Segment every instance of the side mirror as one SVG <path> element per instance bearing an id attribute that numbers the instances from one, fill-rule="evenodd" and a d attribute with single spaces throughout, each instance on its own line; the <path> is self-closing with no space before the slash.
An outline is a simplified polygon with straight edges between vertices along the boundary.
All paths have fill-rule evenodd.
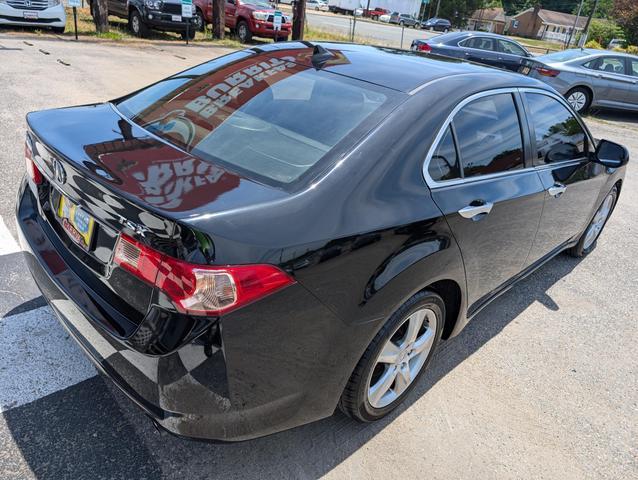
<path id="1" fill-rule="evenodd" d="M 624 146 L 607 140 L 599 140 L 595 153 L 593 161 L 609 168 L 618 168 L 628 163 L 629 159 L 629 152 Z"/>

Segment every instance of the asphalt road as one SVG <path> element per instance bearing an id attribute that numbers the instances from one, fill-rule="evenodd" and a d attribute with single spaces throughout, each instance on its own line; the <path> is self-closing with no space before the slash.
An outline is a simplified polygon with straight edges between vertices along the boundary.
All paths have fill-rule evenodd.
<path id="1" fill-rule="evenodd" d="M 239 444 L 219 445 L 192 442 L 158 434 L 144 415 L 94 369 L 60 327 L 34 286 L 14 239 L 15 228 L 12 216 L 16 189 L 23 172 L 24 115 L 29 110 L 107 100 L 223 52 L 210 47 L 142 43 L 132 46 L 50 40 L 47 36 L 13 36 L 0 31 L 0 126 L 0 293 L 0 475 L 1 479 L 222 478 L 380 478 L 481 479 L 485 478 L 638 479 L 638 357 L 636 353 L 638 297 L 638 216 L 638 168 L 631 162 L 619 203 L 594 253 L 580 261 L 561 254 L 482 311 L 459 336 L 442 345 L 429 370 L 399 410 L 380 423 L 361 425 L 338 414 L 325 420 L 273 436 Z M 624 142 L 638 159 L 638 123 L 635 116 L 604 113 L 605 120 L 586 119 L 596 137 Z"/>
<path id="2" fill-rule="evenodd" d="M 375 41 L 382 45 L 403 48 L 409 48 L 413 39 L 429 39 L 440 34 L 424 30 L 411 28 L 402 28 L 396 25 L 385 24 L 381 22 L 361 21 L 357 21 L 355 25 L 355 35 Z M 349 35 L 352 29 L 352 17 L 327 13 L 317 13 L 311 10 L 307 10 L 307 17 L 309 26 L 320 29 Z M 403 45 L 401 45 L 402 29 L 403 31 Z"/>

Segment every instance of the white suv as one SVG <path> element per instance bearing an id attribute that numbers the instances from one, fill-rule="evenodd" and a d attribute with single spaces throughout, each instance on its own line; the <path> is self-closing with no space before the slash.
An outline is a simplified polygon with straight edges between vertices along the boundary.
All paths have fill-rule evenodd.
<path id="1" fill-rule="evenodd" d="M 43 27 L 47 27 L 58 33 L 63 33 L 66 25 L 66 15 L 64 7 L 61 0 L 0 0 L 0 25 L 10 25 Z"/>

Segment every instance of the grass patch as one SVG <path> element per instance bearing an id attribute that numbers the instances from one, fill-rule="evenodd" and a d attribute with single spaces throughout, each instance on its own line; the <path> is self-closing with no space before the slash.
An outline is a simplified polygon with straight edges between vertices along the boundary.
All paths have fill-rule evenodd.
<path id="1" fill-rule="evenodd" d="M 304 33 L 304 40 L 313 41 L 351 42 L 351 36 L 343 33 L 337 33 L 321 29 L 313 28 L 306 26 Z M 355 35 L 354 40 L 355 43 L 371 45 L 387 45 L 379 41 L 379 40 Z"/>
<path id="2" fill-rule="evenodd" d="M 540 53 L 544 54 L 563 50 L 563 47 L 561 43 L 552 42 L 544 40 L 533 39 L 513 36 L 508 37 L 516 41 L 524 46 L 533 53 Z"/>

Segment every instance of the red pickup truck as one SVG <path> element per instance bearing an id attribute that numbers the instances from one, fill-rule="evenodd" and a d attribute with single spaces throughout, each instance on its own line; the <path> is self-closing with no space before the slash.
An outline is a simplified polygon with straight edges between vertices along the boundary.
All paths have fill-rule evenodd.
<path id="1" fill-rule="evenodd" d="M 225 0 L 225 25 L 231 32 L 235 32 L 242 43 L 247 43 L 255 36 L 274 39 L 276 41 L 287 41 L 290 35 L 292 27 L 290 16 L 281 13 L 281 26 L 279 30 L 275 30 L 275 9 L 267 1 L 253 0 Z M 196 8 L 195 14 L 198 28 L 203 28 L 206 23 L 212 23 L 212 0 L 193 0 Z"/>
<path id="2" fill-rule="evenodd" d="M 371 9 L 370 10 L 364 9 L 363 14 L 364 17 L 370 18 L 373 20 L 378 20 L 379 17 L 383 15 L 391 13 L 390 12 L 390 11 L 383 8 L 377 8 Z"/>

